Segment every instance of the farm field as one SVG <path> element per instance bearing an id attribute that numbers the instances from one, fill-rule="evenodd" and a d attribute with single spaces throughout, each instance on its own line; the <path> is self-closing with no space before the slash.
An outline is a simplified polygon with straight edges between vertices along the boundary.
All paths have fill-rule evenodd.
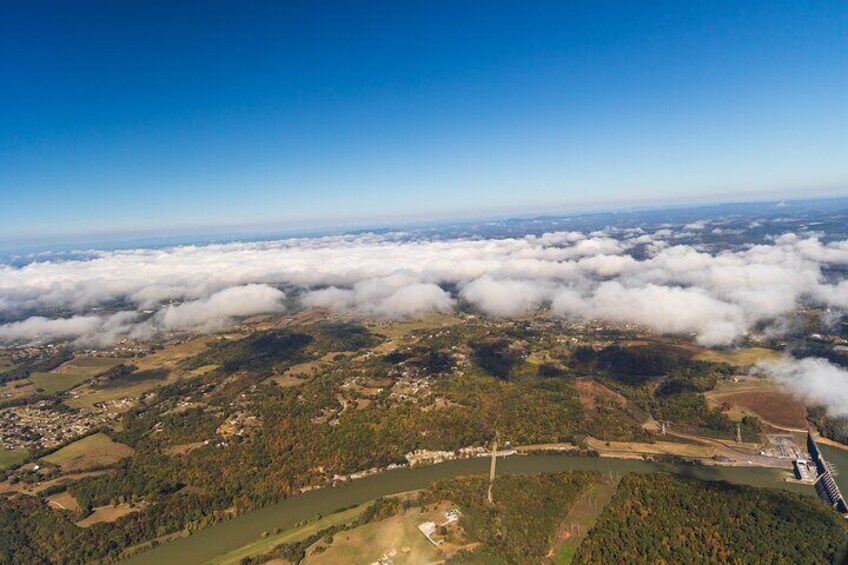
<path id="1" fill-rule="evenodd" d="M 80 527 L 86 528 L 98 523 L 113 522 L 126 515 L 141 510 L 141 506 L 134 506 L 127 503 L 122 503 L 115 506 L 111 505 L 103 506 L 94 508 L 92 514 L 75 524 Z"/>
<path id="2" fill-rule="evenodd" d="M 10 450 L 6 449 L 0 449 L 0 469 L 15 465 L 24 461 L 29 453 L 27 450 L 23 449 Z"/>
<path id="3" fill-rule="evenodd" d="M 425 315 L 420 318 L 403 321 L 395 321 L 379 322 L 367 325 L 368 329 L 374 333 L 384 335 L 389 338 L 389 343 L 378 346 L 376 350 L 390 350 L 394 348 L 394 342 L 405 337 L 410 333 L 414 331 L 426 329 L 435 329 L 441 327 L 448 327 L 462 323 L 463 319 L 455 315 L 447 314 L 436 314 Z"/>
<path id="4" fill-rule="evenodd" d="M 178 366 L 180 362 L 202 352 L 213 336 L 205 336 L 182 342 L 166 344 L 162 349 L 140 358 L 130 360 L 138 368 L 133 373 L 114 379 L 105 385 L 84 385 L 75 390 L 73 397 L 65 401 L 68 406 L 79 408 L 87 408 L 99 403 L 140 396 L 157 387 L 175 382 L 181 378 L 187 378 L 202 374 L 213 369 L 214 365 L 200 368 L 193 371 L 187 371 Z"/>
<path id="5" fill-rule="evenodd" d="M 10 382 L 0 386 L 0 397 L 17 398 L 29 395 L 33 393 L 53 394 L 69 390 L 125 361 L 123 358 L 100 358 L 80 357 L 69 360 L 51 372 L 33 372 L 28 378 Z"/>
<path id="6" fill-rule="evenodd" d="M 697 354 L 694 358 L 695 360 L 713 362 L 724 363 L 736 367 L 744 367 L 752 365 L 762 361 L 775 361 L 782 357 L 781 353 L 770 349 L 755 347 L 725 350 L 715 350 L 711 349 L 705 350 Z"/>
<path id="7" fill-rule="evenodd" d="M 101 373 L 128 360 L 127 358 L 109 357 L 76 357 L 59 366 L 54 372 L 80 373 L 81 372 L 89 373 L 93 376 Z"/>
<path id="8" fill-rule="evenodd" d="M 35 388 L 31 382 L 27 379 L 20 379 L 0 384 L 0 399 L 4 400 L 20 398 L 28 395 L 35 391 Z"/>
<path id="9" fill-rule="evenodd" d="M 77 408 L 91 407 L 98 403 L 140 396 L 158 386 L 174 382 L 178 378 L 164 369 L 152 369 L 135 372 L 114 379 L 105 385 L 86 385 L 73 392 L 78 394 L 64 402 L 68 405 Z"/>
<path id="10" fill-rule="evenodd" d="M 47 394 L 52 394 L 69 390 L 77 386 L 90 379 L 94 376 L 86 373 L 66 372 L 62 373 L 56 372 L 35 372 L 30 375 L 29 379 L 33 386 L 35 392 Z"/>
<path id="11" fill-rule="evenodd" d="M 124 458 L 131 456 L 134 452 L 131 448 L 123 444 L 115 442 L 103 433 L 98 433 L 79 440 L 43 458 L 47 462 L 57 465 L 65 472 L 71 472 L 89 468 L 114 464 Z"/>

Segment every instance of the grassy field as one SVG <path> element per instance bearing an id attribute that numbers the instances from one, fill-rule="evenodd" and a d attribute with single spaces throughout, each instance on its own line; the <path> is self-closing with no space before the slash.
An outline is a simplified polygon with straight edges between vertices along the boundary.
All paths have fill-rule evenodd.
<path id="1" fill-rule="evenodd" d="M 113 464 L 126 457 L 132 455 L 133 451 L 129 446 L 112 441 L 106 434 L 98 433 L 77 441 L 43 458 L 47 462 L 60 466 L 64 471 L 70 472 L 95 467 Z"/>
<path id="2" fill-rule="evenodd" d="M 31 382 L 27 379 L 18 379 L 20 380 L 10 381 L 0 385 L 0 399 L 6 400 L 19 398 L 27 396 L 35 391 L 35 388 Z"/>
<path id="3" fill-rule="evenodd" d="M 51 372 L 34 372 L 28 378 L 0 385 L 0 398 L 18 398 L 35 393 L 52 394 L 67 391 L 125 361 L 125 359 L 117 358 L 88 358 L 83 357 L 71 359 Z"/>
<path id="4" fill-rule="evenodd" d="M 0 469 L 21 463 L 25 460 L 29 453 L 27 449 L 15 449 L 17 450 L 0 449 Z"/>
<path id="5" fill-rule="evenodd" d="M 66 491 L 50 496 L 46 499 L 48 506 L 53 509 L 59 509 L 72 511 L 76 511 L 79 509 L 79 505 L 76 499 L 69 492 Z"/>
<path id="6" fill-rule="evenodd" d="M 353 508 L 337 513 L 289 530 L 263 538 L 208 562 L 208 565 L 238 565 L 243 558 L 264 554 L 268 552 L 278 545 L 300 541 L 324 529 L 337 525 L 351 522 L 365 511 L 373 502 L 373 500 Z"/>
<path id="7" fill-rule="evenodd" d="M 462 319 L 455 315 L 447 314 L 433 313 L 421 317 L 421 318 L 402 321 L 383 321 L 367 325 L 368 329 L 375 333 L 385 335 L 392 341 L 399 339 L 414 331 L 418 330 L 450 326 L 461 323 Z"/>
<path id="8" fill-rule="evenodd" d="M 308 555 L 302 563 L 306 565 L 338 565 L 358 563 L 366 564 L 375 562 L 387 555 L 396 565 L 421 565 L 443 561 L 442 553 L 416 528 L 418 524 L 439 517 L 423 514 L 417 510 L 411 510 L 374 523 L 370 523 L 348 531 L 338 533 L 326 549 L 315 555 Z"/>
<path id="9" fill-rule="evenodd" d="M 93 376 L 101 373 L 128 360 L 124 358 L 84 357 L 76 357 L 57 367 L 56 372 L 66 372 L 73 373 L 84 372 L 89 373 Z"/>
<path id="10" fill-rule="evenodd" d="M 138 369 L 131 374 L 114 380 L 105 385 L 84 385 L 75 390 L 76 397 L 67 400 L 66 404 L 72 407 L 81 408 L 90 407 L 99 402 L 105 402 L 127 398 L 138 397 L 161 385 L 170 384 L 182 378 L 190 378 L 214 369 L 214 365 L 199 368 L 193 371 L 187 371 L 180 367 L 180 362 L 201 353 L 213 336 L 205 336 L 180 343 L 168 343 L 160 350 L 140 358 L 136 358 L 131 361 Z"/>
<path id="11" fill-rule="evenodd" d="M 80 527 L 85 528 L 98 523 L 109 522 L 113 522 L 124 516 L 142 509 L 137 506 L 132 506 L 126 503 L 122 503 L 115 506 L 109 505 L 94 508 L 92 514 L 75 524 Z"/>
<path id="12" fill-rule="evenodd" d="M 75 387 L 90 379 L 92 375 L 85 373 L 74 373 L 68 372 L 64 373 L 52 372 L 38 372 L 30 374 L 29 379 L 37 392 L 48 394 L 52 394 L 65 391 Z"/>
<path id="13" fill-rule="evenodd" d="M 80 388 L 78 397 L 68 399 L 65 403 L 70 406 L 79 408 L 92 406 L 97 403 L 134 397 L 138 397 L 158 386 L 173 382 L 177 379 L 166 368 L 137 371 L 115 379 L 104 385 L 86 385 Z"/>
<path id="14" fill-rule="evenodd" d="M 752 365 L 762 361 L 775 361 L 782 357 L 781 353 L 773 350 L 756 347 L 746 348 L 722 350 L 706 350 L 699 353 L 695 356 L 696 360 L 712 362 L 723 363 L 736 367 L 744 367 Z"/>

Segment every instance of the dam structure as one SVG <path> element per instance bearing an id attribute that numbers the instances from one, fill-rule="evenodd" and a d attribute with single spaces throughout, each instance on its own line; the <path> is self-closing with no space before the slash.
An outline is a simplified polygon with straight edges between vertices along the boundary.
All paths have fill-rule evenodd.
<path id="1" fill-rule="evenodd" d="M 834 479 L 833 472 L 821 453 L 816 443 L 812 433 L 808 433 L 807 445 L 811 458 L 815 462 L 818 474 L 815 484 L 816 491 L 820 498 L 830 505 L 833 509 L 843 514 L 848 514 L 848 506 L 839 488 Z"/>

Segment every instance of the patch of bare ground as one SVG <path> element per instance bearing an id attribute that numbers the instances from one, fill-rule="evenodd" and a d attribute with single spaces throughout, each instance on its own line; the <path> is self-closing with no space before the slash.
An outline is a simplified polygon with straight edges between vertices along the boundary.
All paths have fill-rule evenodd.
<path id="1" fill-rule="evenodd" d="M 599 399 L 604 398 L 612 400 L 621 406 L 625 406 L 628 402 L 622 395 L 610 389 L 591 378 L 580 378 L 575 381 L 575 386 L 577 389 L 581 403 L 588 409 L 594 409 Z"/>
<path id="2" fill-rule="evenodd" d="M 693 444 L 663 441 L 652 443 L 609 441 L 605 441 L 589 437 L 587 441 L 588 446 L 597 451 L 603 456 L 639 458 L 644 454 L 659 455 L 673 455 L 682 457 L 701 458 L 708 458 L 722 454 L 716 445 Z"/>
<path id="3" fill-rule="evenodd" d="M 837 441 L 821 436 L 816 436 L 816 442 L 822 444 L 830 446 L 847 451 L 848 451 L 848 445 L 843 444 Z"/>
<path id="4" fill-rule="evenodd" d="M 722 392 L 716 392 L 707 396 L 712 404 L 719 406 L 726 412 L 733 412 L 733 408 L 741 408 L 738 414 L 729 414 L 739 416 L 751 414 L 757 416 L 766 423 L 780 428 L 803 429 L 807 427 L 807 414 L 805 405 L 793 396 L 775 387 L 759 386 L 745 386 L 734 391 Z"/>
<path id="5" fill-rule="evenodd" d="M 69 492 L 65 491 L 51 496 L 46 499 L 47 505 L 52 509 L 57 509 L 75 511 L 79 510 L 79 506 L 77 500 Z"/>
<path id="6" fill-rule="evenodd" d="M 283 374 L 270 377 L 268 380 L 272 381 L 282 388 L 288 388 L 298 386 L 306 382 L 306 379 L 301 377 L 287 374 Z"/>
<path id="7" fill-rule="evenodd" d="M 183 455 L 187 454 L 196 449 L 203 446 L 205 442 L 199 441 L 201 442 L 196 442 L 176 445 L 168 447 L 164 451 L 165 454 L 173 456 L 178 455 Z"/>

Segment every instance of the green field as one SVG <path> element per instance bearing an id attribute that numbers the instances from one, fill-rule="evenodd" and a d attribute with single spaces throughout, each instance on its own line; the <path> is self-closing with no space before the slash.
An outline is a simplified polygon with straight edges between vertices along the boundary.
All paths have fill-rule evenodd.
<path id="1" fill-rule="evenodd" d="M 111 380 L 107 384 L 93 386 L 87 385 L 79 389 L 80 397 L 67 400 L 66 404 L 73 407 L 82 407 L 91 406 L 97 403 L 131 397 L 137 397 L 154 388 L 169 382 L 169 372 L 165 369 L 152 369 L 143 371 L 139 371 Z"/>
<path id="2" fill-rule="evenodd" d="M 33 372 L 25 382 L 31 383 L 34 390 L 26 389 L 20 389 L 27 394 L 34 392 L 45 394 L 53 394 L 67 391 L 125 361 L 121 358 L 91 358 L 81 357 L 69 360 L 53 371 L 47 372 Z"/>
<path id="3" fill-rule="evenodd" d="M 298 542 L 320 531 L 336 525 L 351 522 L 363 513 L 374 501 L 370 501 L 353 508 L 337 513 L 289 530 L 263 538 L 208 562 L 209 565 L 237 565 L 243 558 L 265 554 L 277 546 L 282 544 Z"/>
<path id="4" fill-rule="evenodd" d="M 24 449 L 9 450 L 7 449 L 0 449 L 0 470 L 10 466 L 18 464 L 24 461 L 29 454 L 28 450 Z"/>
<path id="5" fill-rule="evenodd" d="M 52 394 L 69 390 L 90 379 L 92 375 L 85 373 L 73 373 L 37 372 L 30 375 L 29 380 L 33 385 L 38 393 Z"/>
<path id="6" fill-rule="evenodd" d="M 51 454 L 47 455 L 43 459 L 48 462 L 59 466 L 66 472 L 113 464 L 124 458 L 132 455 L 133 451 L 130 447 L 114 441 L 103 433 L 97 433 L 74 442 Z"/>
<path id="7" fill-rule="evenodd" d="M 719 363 L 724 363 L 736 367 L 743 367 L 753 365 L 762 361 L 775 361 L 782 358 L 782 353 L 769 349 L 757 347 L 721 350 L 706 350 L 699 353 L 694 357 L 696 360 Z"/>

